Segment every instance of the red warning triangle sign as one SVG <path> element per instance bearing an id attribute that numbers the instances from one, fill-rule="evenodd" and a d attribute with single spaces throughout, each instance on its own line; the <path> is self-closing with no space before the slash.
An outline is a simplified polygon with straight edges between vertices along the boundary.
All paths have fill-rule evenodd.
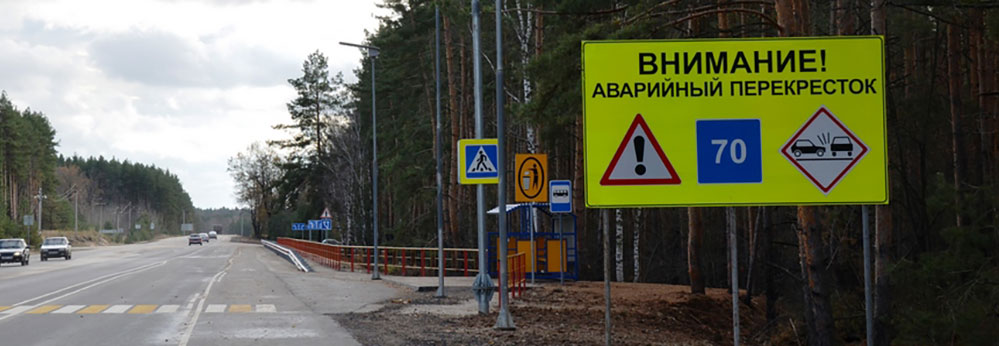
<path id="1" fill-rule="evenodd" d="M 641 114 L 637 114 L 602 178 L 600 182 L 601 185 L 657 185 L 680 184 L 681 180 L 660 146 Z"/>

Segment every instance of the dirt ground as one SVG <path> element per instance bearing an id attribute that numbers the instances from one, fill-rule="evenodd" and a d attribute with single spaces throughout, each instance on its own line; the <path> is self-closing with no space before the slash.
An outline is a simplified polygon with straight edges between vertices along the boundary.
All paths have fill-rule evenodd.
<path id="1" fill-rule="evenodd" d="M 473 314 L 461 316 L 433 312 L 413 314 L 411 305 L 467 305 L 472 297 L 471 289 L 456 290 L 443 299 L 433 298 L 433 292 L 416 293 L 386 302 L 386 308 L 371 313 L 332 315 L 364 345 L 598 345 L 604 342 L 604 287 L 602 282 L 577 282 L 560 287 L 558 283 L 546 284 L 527 290 L 522 297 L 513 299 L 510 308 L 517 330 L 501 331 L 493 329 L 497 316 L 495 307 L 488 316 Z M 708 289 L 706 295 L 689 295 L 689 287 L 657 284 L 612 283 L 612 338 L 615 345 L 732 345 L 731 295 L 724 289 Z M 741 339 L 743 344 L 756 344 L 753 333 L 765 324 L 762 299 L 754 299 L 754 308 L 740 304 Z M 436 309 L 421 309 L 428 312 Z"/>

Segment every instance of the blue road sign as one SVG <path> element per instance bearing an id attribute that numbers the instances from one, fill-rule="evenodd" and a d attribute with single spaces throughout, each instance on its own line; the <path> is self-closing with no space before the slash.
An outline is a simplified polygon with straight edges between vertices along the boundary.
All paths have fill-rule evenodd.
<path id="1" fill-rule="evenodd" d="M 307 226 L 306 223 L 292 223 L 292 231 L 303 231 L 307 230 Z"/>
<path id="2" fill-rule="evenodd" d="M 495 184 L 498 180 L 498 168 L 497 170 L 498 158 L 497 143 L 496 139 L 464 139 L 458 141 L 459 151 L 458 163 L 459 177 L 459 181 L 463 184 Z"/>
<path id="3" fill-rule="evenodd" d="M 331 219 L 320 219 L 318 220 L 308 220 L 307 229 L 310 230 L 319 230 L 328 231 L 332 230 L 332 223 Z"/>
<path id="4" fill-rule="evenodd" d="M 572 210 L 572 185 L 570 180 L 551 180 L 549 183 L 549 193 L 550 211 L 553 213 L 570 213 Z"/>
<path id="5" fill-rule="evenodd" d="M 759 119 L 732 119 L 730 120 L 700 120 L 696 122 L 698 183 L 702 184 L 725 183 L 762 183 L 762 159 L 761 128 Z"/>

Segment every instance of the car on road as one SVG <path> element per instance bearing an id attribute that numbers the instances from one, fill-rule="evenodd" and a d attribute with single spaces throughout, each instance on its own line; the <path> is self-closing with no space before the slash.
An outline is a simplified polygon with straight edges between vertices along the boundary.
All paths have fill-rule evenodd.
<path id="1" fill-rule="evenodd" d="M 209 243 L 210 241 L 209 235 L 206 233 L 202 233 L 198 234 L 201 236 L 203 242 L 205 243 Z"/>
<path id="2" fill-rule="evenodd" d="M 23 266 L 28 265 L 30 260 L 30 249 L 24 239 L 0 239 L 0 266 L 4 263 L 19 263 Z"/>
<path id="3" fill-rule="evenodd" d="M 825 147 L 821 146 L 817 146 L 811 141 L 807 139 L 800 139 L 795 141 L 791 148 L 792 153 L 796 157 L 800 157 L 803 153 L 808 154 L 814 154 L 820 157 L 824 155 L 825 151 Z"/>
<path id="4" fill-rule="evenodd" d="M 330 238 L 327 238 L 322 241 L 323 244 L 336 245 L 341 245 L 341 243 L 339 240 Z"/>
<path id="5" fill-rule="evenodd" d="M 71 254 L 72 248 L 69 240 L 65 237 L 48 237 L 43 242 L 39 253 L 41 261 L 46 261 L 50 258 L 55 257 L 62 257 L 66 260 L 70 260 L 72 256 Z"/>
<path id="6" fill-rule="evenodd" d="M 203 245 L 203 243 L 202 238 L 200 234 L 192 234 L 188 237 L 189 241 L 189 246 L 194 244 Z"/>
<path id="7" fill-rule="evenodd" d="M 215 231 L 210 231 L 208 234 L 210 239 L 217 239 L 217 232 Z"/>

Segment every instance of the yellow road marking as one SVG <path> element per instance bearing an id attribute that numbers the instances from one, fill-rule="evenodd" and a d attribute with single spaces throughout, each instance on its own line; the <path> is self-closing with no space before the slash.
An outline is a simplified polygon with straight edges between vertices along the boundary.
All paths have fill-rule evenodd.
<path id="1" fill-rule="evenodd" d="M 229 312 L 244 313 L 248 312 L 252 312 L 252 305 L 244 304 L 245 305 L 238 304 L 234 304 L 229 306 Z"/>
<path id="2" fill-rule="evenodd" d="M 11 308 L 10 306 L 0 306 L 0 312 L 7 310 Z"/>
<path id="3" fill-rule="evenodd" d="M 132 309 L 127 312 L 130 314 L 147 314 L 152 312 L 159 306 L 157 305 L 135 305 Z"/>
<path id="4" fill-rule="evenodd" d="M 87 307 L 78 311 L 77 312 L 77 313 L 82 314 L 94 314 L 99 313 L 104 310 L 108 308 L 110 305 L 91 305 Z"/>
<path id="5" fill-rule="evenodd" d="M 25 312 L 28 314 L 44 314 L 53 311 L 62 307 L 62 305 L 44 305 L 39 307 L 32 310 Z"/>

